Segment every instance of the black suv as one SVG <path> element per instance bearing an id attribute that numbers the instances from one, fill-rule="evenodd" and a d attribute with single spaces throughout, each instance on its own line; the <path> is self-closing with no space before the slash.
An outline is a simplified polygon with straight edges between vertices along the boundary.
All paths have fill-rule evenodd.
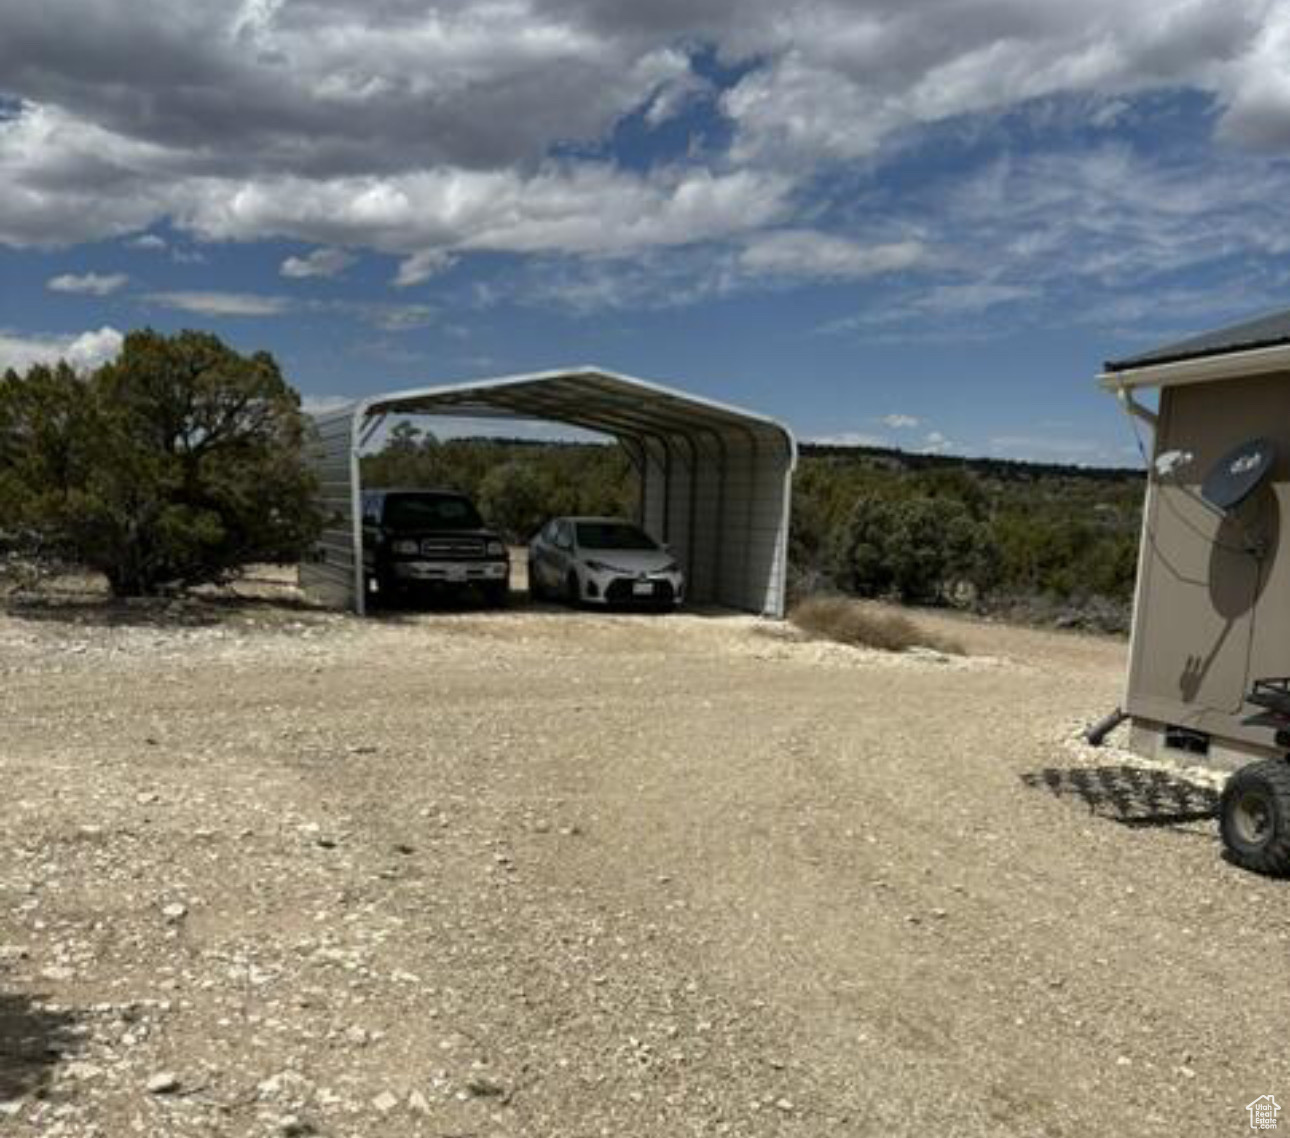
<path id="1" fill-rule="evenodd" d="M 409 594 L 422 587 L 455 588 L 478 586 L 489 603 L 503 604 L 509 590 L 509 562 L 506 546 L 498 534 L 488 528 L 467 496 L 451 491 L 411 489 L 374 489 L 363 494 L 363 551 L 365 580 L 369 598 L 380 602 Z"/>

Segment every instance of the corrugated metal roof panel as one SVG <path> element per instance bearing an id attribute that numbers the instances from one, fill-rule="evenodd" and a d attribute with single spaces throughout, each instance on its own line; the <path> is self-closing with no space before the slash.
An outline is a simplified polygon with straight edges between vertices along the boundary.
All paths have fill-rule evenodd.
<path id="1" fill-rule="evenodd" d="M 1141 368 L 1240 351 L 1290 344 L 1290 310 L 1284 310 L 1174 342 L 1135 356 L 1105 363 L 1105 371 L 1112 372 Z"/>

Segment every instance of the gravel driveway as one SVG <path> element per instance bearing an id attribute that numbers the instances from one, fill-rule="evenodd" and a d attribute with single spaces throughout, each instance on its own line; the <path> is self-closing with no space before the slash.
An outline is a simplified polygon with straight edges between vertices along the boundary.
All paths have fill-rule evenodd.
<path id="1" fill-rule="evenodd" d="M 889 656 L 801 641 L 746 617 L 609 616 L 553 610 L 396 615 L 366 622 L 269 603 L 118 609 L 66 606 L 0 617 L 0 1132 L 24 1135 L 614 1136 L 1240 1134 L 1251 1100 L 1290 1093 L 1284 1053 L 1290 971 L 1285 886 L 1232 869 L 1218 856 L 1211 785 L 1071 742 L 1079 726 L 1116 703 L 1125 649 L 1120 641 L 926 618 L 967 644 L 969 657 Z"/>

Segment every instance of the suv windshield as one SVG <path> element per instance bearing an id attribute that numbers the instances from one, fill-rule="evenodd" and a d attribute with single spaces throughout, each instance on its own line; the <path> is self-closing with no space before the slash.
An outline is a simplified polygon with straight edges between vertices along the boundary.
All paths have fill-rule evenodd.
<path id="1" fill-rule="evenodd" d="M 393 530 L 458 530 L 479 529 L 483 527 L 482 519 L 468 499 L 459 496 L 428 493 L 402 493 L 388 495 L 385 500 L 383 518 L 384 525 Z"/>
<path id="2" fill-rule="evenodd" d="M 637 527 L 626 523 L 604 522 L 580 522 L 576 524 L 577 544 L 584 549 L 615 551 L 656 551 L 659 547 L 647 534 Z"/>

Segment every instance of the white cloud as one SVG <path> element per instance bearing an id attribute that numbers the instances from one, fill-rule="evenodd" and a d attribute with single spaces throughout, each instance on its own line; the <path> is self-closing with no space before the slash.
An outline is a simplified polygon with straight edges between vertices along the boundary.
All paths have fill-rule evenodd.
<path id="1" fill-rule="evenodd" d="M 866 245 L 848 238 L 810 230 L 779 230 L 757 235 L 750 239 L 740 255 L 740 265 L 748 272 L 831 279 L 855 279 L 908 269 L 927 259 L 927 250 L 921 242 L 913 239 L 883 244 Z"/>
<path id="2" fill-rule="evenodd" d="M 281 276 L 296 279 L 321 278 L 331 278 L 339 275 L 355 261 L 354 256 L 342 249 L 322 247 L 302 257 L 290 256 L 283 261 L 280 267 Z"/>
<path id="3" fill-rule="evenodd" d="M 1290 10 L 1283 2 L 1266 6 L 1259 29 L 1249 49 L 1229 61 L 1223 73 L 1222 90 L 1225 109 L 1220 125 L 1222 133 L 1229 138 L 1257 147 L 1283 149 L 1290 141 L 1290 74 L 1285 63 L 1290 56 Z"/>
<path id="4" fill-rule="evenodd" d="M 102 275 L 90 272 L 81 275 L 64 274 L 53 277 L 47 283 L 47 288 L 51 291 L 92 295 L 102 297 L 117 291 L 124 287 L 129 281 L 128 275 L 120 273 Z"/>
<path id="5" fill-rule="evenodd" d="M 878 436 L 869 433 L 852 431 L 845 431 L 811 437 L 804 441 L 813 444 L 827 446 L 877 447 L 881 448 L 892 447 L 890 441 Z"/>
<path id="6" fill-rule="evenodd" d="M 1049 436 L 1029 434 L 1009 434 L 990 437 L 989 444 L 991 452 L 1011 457 L 1070 462 L 1083 461 L 1087 462 L 1105 460 L 1109 452 L 1105 440 L 1099 442 L 1075 437 Z"/>
<path id="7" fill-rule="evenodd" d="M 653 128 L 657 128 L 678 116 L 692 104 L 715 93 L 711 81 L 687 69 L 681 70 L 678 66 L 678 76 L 662 84 L 649 103 L 645 116 L 646 123 Z"/>
<path id="8" fill-rule="evenodd" d="M 439 314 L 437 307 L 426 304 L 342 303 L 336 307 L 359 317 L 368 324 L 387 332 L 400 332 L 416 330 L 434 324 Z"/>
<path id="9" fill-rule="evenodd" d="M 920 419 L 910 415 L 899 413 L 892 413 L 882 418 L 881 422 L 891 429 L 916 429 L 922 424 Z"/>
<path id="10" fill-rule="evenodd" d="M 1290 94 L 1272 78 L 1285 72 L 1280 28 L 1286 23 L 1273 0 L 1154 0 L 1150 2 L 1087 0 L 1077 6 L 1042 0 L 1020 5 L 1010 0 L 941 0 L 915 5 L 886 0 L 859 3 L 833 2 L 788 5 L 774 30 L 760 29 L 765 65 L 753 68 L 724 98 L 724 105 L 737 127 L 736 154 L 745 159 L 788 161 L 849 160 L 869 156 L 897 131 L 968 115 L 996 111 L 1048 96 L 1088 92 L 1103 97 L 1190 86 L 1213 95 L 1223 109 L 1225 129 L 1248 135 L 1263 106 L 1283 130 L 1290 112 Z"/>
<path id="11" fill-rule="evenodd" d="M 1038 298 L 1044 293 L 1040 284 L 1002 284 L 983 279 L 975 282 L 927 285 L 886 300 L 857 314 L 830 322 L 821 330 L 832 333 L 878 333 L 880 339 L 883 330 L 910 325 L 923 330 L 929 320 L 939 327 L 952 326 L 956 337 L 965 334 L 961 324 L 964 319 L 975 321 L 988 310 Z M 920 330 L 920 337 L 929 334 Z M 980 335 L 979 325 L 975 334 Z"/>
<path id="12" fill-rule="evenodd" d="M 925 435 L 921 449 L 923 453 L 934 454 L 945 453 L 954 447 L 954 443 L 939 431 L 930 431 Z"/>
<path id="13" fill-rule="evenodd" d="M 30 335 L 0 331 L 0 372 L 11 369 L 21 372 L 36 364 L 52 364 L 62 359 L 79 371 L 88 371 L 114 358 L 121 350 L 124 340 L 122 333 L 107 325 L 99 329 L 74 335 Z"/>
<path id="14" fill-rule="evenodd" d="M 168 291 L 148 293 L 145 300 L 160 306 L 211 317 L 261 317 L 282 315 L 293 306 L 290 298 L 278 296 L 211 291 Z"/>
<path id="15" fill-rule="evenodd" d="M 882 273 L 941 274 L 908 303 L 907 319 L 977 314 L 1047 298 L 1071 271 L 1126 286 L 1137 275 L 1285 246 L 1284 166 L 1266 155 L 1217 160 L 1211 151 L 1162 168 L 1087 142 L 1065 154 L 1001 160 L 949 193 L 913 184 L 900 202 L 867 202 L 864 178 L 928 128 L 1068 102 L 1092 131 L 1117 130 L 1148 92 L 1196 92 L 1210 101 L 1220 139 L 1274 152 L 1290 143 L 1290 5 L 1281 0 L 808 0 L 703 0 L 647 4 L 634 0 L 487 0 L 466 5 L 415 5 L 403 0 L 313 0 L 87 6 L 80 0 L 7 5 L 0 68 L 18 111 L 0 116 L 0 244 L 48 247 L 121 236 L 140 248 L 164 248 L 165 239 L 142 231 L 162 222 L 197 240 L 291 239 L 323 247 L 281 265 L 296 278 L 341 272 L 339 247 L 374 250 L 399 259 L 396 284 L 417 285 L 473 251 L 575 259 L 594 267 L 565 283 L 598 285 L 601 262 L 702 248 L 710 259 L 704 292 L 757 286 L 759 279 L 857 281 Z M 616 129 L 635 115 L 655 131 L 704 100 L 726 121 L 639 168 L 610 157 Z M 838 169 L 861 191 L 852 203 L 822 202 Z M 712 51 L 734 78 L 720 91 L 694 60 Z M 864 220 L 847 234 L 826 208 L 833 204 Z"/>
<path id="16" fill-rule="evenodd" d="M 993 456 L 1014 460 L 1095 467 L 1142 467 L 1141 452 L 1133 445 L 1123 445 L 1110 438 L 1094 440 L 1070 434 L 1056 435 L 1024 432 L 1002 434 L 991 437 L 988 441 L 987 453 Z"/>
<path id="17" fill-rule="evenodd" d="M 167 246 L 165 239 L 156 234 L 150 233 L 145 233 L 129 240 L 125 243 L 130 247 L 144 250 L 157 251 L 165 250 Z"/>
<path id="18" fill-rule="evenodd" d="M 975 314 L 1000 305 L 1031 298 L 1037 295 L 1039 290 L 1035 286 L 992 283 L 988 281 L 981 281 L 961 284 L 945 284 L 932 287 L 911 305 L 920 312 L 933 315 L 944 314 Z"/>
<path id="19" fill-rule="evenodd" d="M 441 249 L 432 249 L 412 254 L 401 262 L 393 282 L 396 287 L 408 287 L 422 283 L 451 267 L 456 259 L 453 255 Z"/>

